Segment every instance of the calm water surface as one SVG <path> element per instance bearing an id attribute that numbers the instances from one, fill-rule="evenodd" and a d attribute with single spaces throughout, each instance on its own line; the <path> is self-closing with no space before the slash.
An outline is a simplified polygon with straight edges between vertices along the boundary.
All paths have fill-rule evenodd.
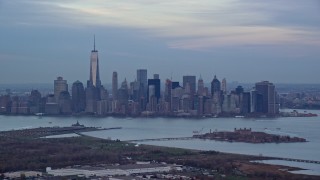
<path id="1" fill-rule="evenodd" d="M 140 142 L 146 144 L 202 150 L 213 150 L 232 153 L 256 155 L 293 158 L 311 160 L 316 160 L 320 161 L 320 116 L 307 118 L 297 117 L 292 117 L 272 119 L 264 119 L 224 118 L 196 119 L 170 118 L 120 118 L 108 117 L 104 118 L 84 117 L 49 117 L 23 116 L 0 116 L 0 130 L 5 130 L 53 126 L 69 126 L 77 121 L 86 126 L 90 126 L 107 128 L 114 127 L 122 127 L 122 129 L 91 132 L 85 133 L 95 137 L 125 140 L 130 140 L 154 138 L 177 137 L 189 137 L 193 135 L 193 131 L 198 131 L 202 130 L 203 133 L 216 130 L 221 131 L 226 130 L 231 131 L 235 128 L 251 128 L 255 131 L 263 131 L 267 133 L 295 136 L 305 138 L 310 142 L 302 143 L 284 143 L 278 144 L 274 143 L 262 144 L 256 144 L 229 142 L 223 142 L 208 140 L 188 140 L 166 141 L 158 141 Z M 315 113 L 320 115 L 320 111 L 308 111 Z M 320 168 L 314 168 L 320 170 Z"/>

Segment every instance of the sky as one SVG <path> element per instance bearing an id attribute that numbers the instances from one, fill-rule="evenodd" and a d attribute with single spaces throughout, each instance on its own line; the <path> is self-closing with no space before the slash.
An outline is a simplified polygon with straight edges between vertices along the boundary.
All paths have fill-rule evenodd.
<path id="1" fill-rule="evenodd" d="M 50 83 L 60 75 L 71 84 L 78 79 L 84 83 L 89 79 L 90 52 L 93 48 L 93 36 L 96 36 L 96 48 L 99 52 L 100 76 L 103 83 L 110 83 L 112 78 L 112 72 L 117 70 L 120 83 L 126 78 L 129 82 L 136 79 L 136 69 L 148 69 L 148 77 L 152 78 L 152 74 L 159 74 L 163 81 L 168 78 L 173 80 L 182 82 L 182 75 L 201 75 L 205 82 L 210 82 L 216 74 L 218 79 L 226 78 L 228 82 L 242 82 L 249 83 L 267 80 L 277 83 L 320 83 L 320 0 L 303 1 L 299 0 L 270 0 L 266 1 L 246 0 L 106 0 L 0 0 L 0 83 Z"/>

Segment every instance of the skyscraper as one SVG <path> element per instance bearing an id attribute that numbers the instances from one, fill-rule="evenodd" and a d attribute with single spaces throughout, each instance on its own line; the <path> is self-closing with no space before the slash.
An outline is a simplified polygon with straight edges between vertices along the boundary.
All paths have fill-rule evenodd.
<path id="1" fill-rule="evenodd" d="M 221 90 L 221 84 L 219 80 L 217 78 L 215 74 L 214 78 L 211 83 L 211 93 L 213 97 L 214 93 L 222 91 Z"/>
<path id="2" fill-rule="evenodd" d="M 202 77 L 200 75 L 200 78 L 198 80 L 198 89 L 197 94 L 200 96 L 204 96 L 204 87 L 205 89 L 204 84 Z"/>
<path id="3" fill-rule="evenodd" d="M 140 94 L 139 92 L 141 98 L 142 97 L 146 97 L 147 91 L 147 87 L 148 89 L 147 84 L 148 86 L 147 82 L 148 84 L 147 79 L 147 69 L 138 69 L 137 72 L 137 83 L 138 81 L 140 88 L 139 86 Z"/>
<path id="4" fill-rule="evenodd" d="M 221 89 L 224 95 L 225 94 L 227 93 L 227 83 L 225 78 L 224 77 L 221 83 Z"/>
<path id="5" fill-rule="evenodd" d="M 68 85 L 66 80 L 65 79 L 64 81 L 62 77 L 58 77 L 55 81 L 54 79 L 54 96 L 57 103 L 59 100 L 60 93 L 64 91 L 68 91 Z"/>
<path id="6" fill-rule="evenodd" d="M 85 92 L 83 84 L 79 81 L 77 81 L 73 83 L 72 88 L 72 107 L 73 111 L 77 113 L 85 110 Z"/>
<path id="7" fill-rule="evenodd" d="M 90 79 L 88 83 L 88 86 L 100 87 L 101 86 L 101 82 L 99 74 L 99 65 L 98 52 L 95 48 L 95 36 L 94 39 L 94 48 L 91 52 L 90 61 Z"/>
<path id="8" fill-rule="evenodd" d="M 183 76 L 183 87 L 185 88 L 187 87 L 187 83 L 189 84 L 190 88 L 190 94 L 193 95 L 195 94 L 196 90 L 196 76 Z"/>
<path id="9" fill-rule="evenodd" d="M 113 72 L 112 79 L 112 94 L 113 100 L 117 100 L 118 85 L 118 77 L 117 72 Z"/>
<path id="10" fill-rule="evenodd" d="M 157 103 L 159 102 L 160 96 L 160 79 L 148 79 L 148 90 L 147 95 L 148 93 L 148 97 L 147 101 L 149 102 L 152 95 L 155 96 Z M 155 92 L 151 92 L 150 90 L 154 91 Z"/>
<path id="11" fill-rule="evenodd" d="M 275 114 L 278 112 L 278 108 L 279 108 L 276 103 L 276 95 L 275 88 L 274 84 L 267 81 L 263 81 L 255 84 L 255 88 L 257 92 L 257 94 L 261 96 L 262 100 L 262 102 L 260 106 L 262 106 L 263 107 L 258 107 L 259 112 L 261 111 L 262 113 Z"/>

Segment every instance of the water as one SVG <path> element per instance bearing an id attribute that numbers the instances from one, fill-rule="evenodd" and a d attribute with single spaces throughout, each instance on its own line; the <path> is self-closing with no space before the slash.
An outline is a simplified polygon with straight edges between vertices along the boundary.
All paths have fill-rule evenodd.
<path id="1" fill-rule="evenodd" d="M 310 142 L 302 143 L 284 143 L 278 144 L 274 143 L 266 144 L 255 144 L 232 142 L 223 142 L 208 140 L 195 140 L 157 141 L 142 142 L 146 144 L 202 150 L 213 150 L 232 153 L 281 157 L 320 161 L 320 117 L 310 117 L 306 118 L 300 117 L 290 117 L 273 119 L 263 118 L 258 119 L 232 118 L 189 119 L 177 118 L 120 118 L 108 117 L 104 118 L 84 117 L 51 117 L 21 116 L 0 116 L 0 130 L 8 130 L 15 129 L 54 126 L 70 126 L 78 121 L 86 126 L 90 126 L 107 128 L 114 127 L 123 127 L 120 129 L 91 132 L 86 132 L 86 134 L 97 137 L 125 140 L 147 139 L 154 138 L 177 137 L 189 137 L 193 135 L 192 131 L 199 131 L 203 128 L 203 133 L 216 130 L 221 131 L 226 130 L 231 131 L 235 128 L 252 128 L 253 131 L 263 131 L 269 133 L 294 136 L 305 138 Z M 320 111 L 312 111 L 312 113 L 320 114 Z"/>
<path id="2" fill-rule="evenodd" d="M 302 162 L 295 162 L 279 160 L 264 160 L 260 161 L 255 161 L 255 162 L 268 164 L 275 165 L 279 165 L 295 167 L 305 169 L 303 170 L 290 171 L 291 173 L 300 174 L 304 174 L 315 175 L 320 176 L 320 167 L 318 164 L 314 164 Z"/>

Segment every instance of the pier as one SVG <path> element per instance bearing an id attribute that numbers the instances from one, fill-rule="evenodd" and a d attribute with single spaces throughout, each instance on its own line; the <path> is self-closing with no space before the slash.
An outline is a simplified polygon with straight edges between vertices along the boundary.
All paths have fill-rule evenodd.
<path id="1" fill-rule="evenodd" d="M 309 163 L 316 164 L 320 164 L 320 161 L 314 160 L 305 160 L 301 159 L 287 158 L 275 158 L 275 160 L 280 160 L 289 161 L 298 162 Z"/>

